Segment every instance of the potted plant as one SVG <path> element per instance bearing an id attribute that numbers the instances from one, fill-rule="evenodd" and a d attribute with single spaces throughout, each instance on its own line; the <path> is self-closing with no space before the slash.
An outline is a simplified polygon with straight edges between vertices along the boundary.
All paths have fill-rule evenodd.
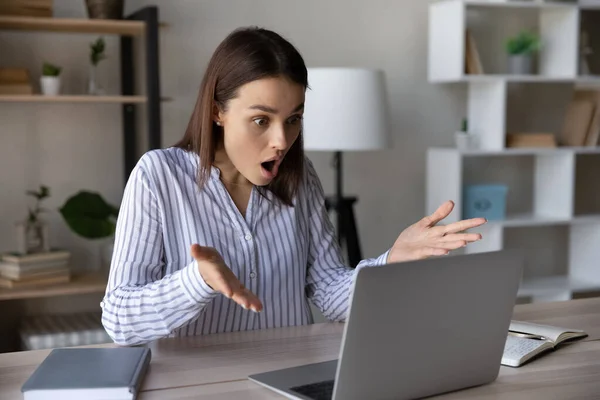
<path id="1" fill-rule="evenodd" d="M 123 17 L 124 0 L 86 0 L 87 11 L 90 19 L 122 19 Z"/>
<path id="2" fill-rule="evenodd" d="M 97 68 L 99 64 L 102 60 L 106 59 L 105 50 L 106 47 L 104 39 L 101 37 L 95 41 L 90 44 L 90 74 L 88 84 L 88 94 L 93 95 L 99 95 L 103 93 L 103 91 L 97 81 Z"/>
<path id="3" fill-rule="evenodd" d="M 53 96 L 57 96 L 60 92 L 61 83 L 60 76 L 62 68 L 48 62 L 44 62 L 42 67 L 41 86 L 41 90 L 44 95 Z"/>
<path id="4" fill-rule="evenodd" d="M 46 210 L 41 207 L 42 201 L 50 196 L 50 191 L 48 187 L 41 185 L 38 191 L 27 191 L 26 194 L 36 199 L 34 206 L 29 208 L 28 215 L 24 221 L 17 223 L 17 240 L 18 244 L 17 249 L 18 253 L 25 254 L 44 252 L 50 251 L 47 227 L 46 223 L 40 218 L 40 214 Z"/>
<path id="5" fill-rule="evenodd" d="M 533 32 L 525 31 L 521 31 L 520 33 L 508 39 L 506 43 L 506 49 L 509 56 L 509 72 L 513 74 L 532 74 L 534 71 L 534 55 L 538 52 L 541 47 L 541 42 L 539 36 Z"/>
<path id="6" fill-rule="evenodd" d="M 113 238 L 116 226 L 116 220 L 119 212 L 118 208 L 110 204 L 103 199 L 101 195 L 95 192 L 82 190 L 77 193 L 66 200 L 66 201 L 59 211 L 66 223 L 73 232 L 79 236 L 90 240 L 107 239 L 111 239 L 102 247 L 101 254 L 101 259 L 103 267 L 109 266 L 113 248 Z"/>
<path id="7" fill-rule="evenodd" d="M 455 142 L 456 148 L 462 151 L 474 150 L 477 146 L 476 137 L 473 133 L 468 131 L 468 122 L 467 118 L 462 118 L 461 129 L 455 132 Z"/>

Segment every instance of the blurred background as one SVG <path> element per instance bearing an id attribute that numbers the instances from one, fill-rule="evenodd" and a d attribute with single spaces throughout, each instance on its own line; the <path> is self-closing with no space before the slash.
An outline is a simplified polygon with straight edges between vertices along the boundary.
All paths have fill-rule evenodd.
<path id="1" fill-rule="evenodd" d="M 388 148 L 344 152 L 343 177 L 344 193 L 358 198 L 354 210 L 363 257 L 376 257 L 390 247 L 400 232 L 450 198 L 457 204 L 450 220 L 482 215 L 492 220 L 484 229 L 485 239 L 469 252 L 515 248 L 526 249 L 527 265 L 518 302 L 548 301 L 596 295 L 600 292 L 600 106 L 600 3 L 511 1 L 335 0 L 324 1 L 228 0 L 124 0 L 1 0 L 0 11 L 0 249 L 5 255 L 0 293 L 0 350 L 8 351 L 106 340 L 97 319 L 111 247 L 110 224 L 120 203 L 127 173 L 140 155 L 151 148 L 172 146 L 183 134 L 196 100 L 203 72 L 216 46 L 235 28 L 253 25 L 275 30 L 296 45 L 308 67 L 358 67 L 384 71 L 390 120 Z M 335 172 L 331 165 L 332 151 L 309 151 L 327 194 L 334 193 Z M 17 253 L 28 246 L 38 254 L 25 260 Z M 347 115 L 349 119 L 369 118 L 360 114 Z"/>

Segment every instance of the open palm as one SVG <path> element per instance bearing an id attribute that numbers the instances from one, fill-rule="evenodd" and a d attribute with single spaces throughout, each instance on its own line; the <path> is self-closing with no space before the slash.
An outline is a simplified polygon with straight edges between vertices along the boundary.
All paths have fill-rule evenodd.
<path id="1" fill-rule="evenodd" d="M 481 218 L 477 218 L 460 221 L 446 225 L 437 225 L 453 211 L 454 204 L 451 200 L 443 204 L 432 214 L 405 229 L 398 237 L 391 249 L 388 258 L 388 262 L 391 263 L 415 260 L 436 256 L 445 255 L 451 251 L 465 246 L 469 243 L 474 242 L 483 238 L 479 233 L 461 233 L 466 230 L 477 227 L 485 223 L 487 219 Z"/>

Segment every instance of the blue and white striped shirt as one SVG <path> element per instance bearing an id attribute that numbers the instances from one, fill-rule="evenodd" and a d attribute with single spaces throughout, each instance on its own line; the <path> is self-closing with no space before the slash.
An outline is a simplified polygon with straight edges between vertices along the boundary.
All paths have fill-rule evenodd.
<path id="1" fill-rule="evenodd" d="M 159 338 L 310 324 L 313 320 L 308 301 L 312 301 L 329 320 L 343 321 L 347 313 L 349 290 L 355 271 L 344 265 L 325 206 L 322 186 L 310 161 L 306 159 L 304 178 L 294 201 L 294 208 L 283 205 L 268 191 L 264 197 L 253 188 L 244 219 L 219 178 L 219 169 L 212 167 L 209 179 L 201 190 L 196 183 L 199 159 L 196 154 L 177 148 L 150 151 L 143 155 L 132 172 L 125 188 L 116 228 L 114 249 L 107 289 L 102 304 L 102 324 L 115 343 L 126 345 L 140 344 Z M 212 290 L 202 278 L 190 252 L 193 243 L 214 247 L 241 282 L 259 297 L 265 308 L 259 313 L 244 309 L 226 297 Z M 377 258 L 360 261 L 359 267 L 381 265 L 387 258 L 387 252 Z"/>

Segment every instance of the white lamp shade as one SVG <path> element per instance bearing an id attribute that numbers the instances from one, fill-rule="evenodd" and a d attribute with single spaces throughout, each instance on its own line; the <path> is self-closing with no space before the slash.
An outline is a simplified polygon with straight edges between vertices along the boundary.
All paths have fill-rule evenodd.
<path id="1" fill-rule="evenodd" d="M 303 131 L 304 146 L 306 150 L 329 151 L 361 151 L 383 149 L 389 147 L 389 115 L 384 72 L 377 70 L 350 68 L 308 68 L 308 81 L 309 87 L 306 92 Z"/>

